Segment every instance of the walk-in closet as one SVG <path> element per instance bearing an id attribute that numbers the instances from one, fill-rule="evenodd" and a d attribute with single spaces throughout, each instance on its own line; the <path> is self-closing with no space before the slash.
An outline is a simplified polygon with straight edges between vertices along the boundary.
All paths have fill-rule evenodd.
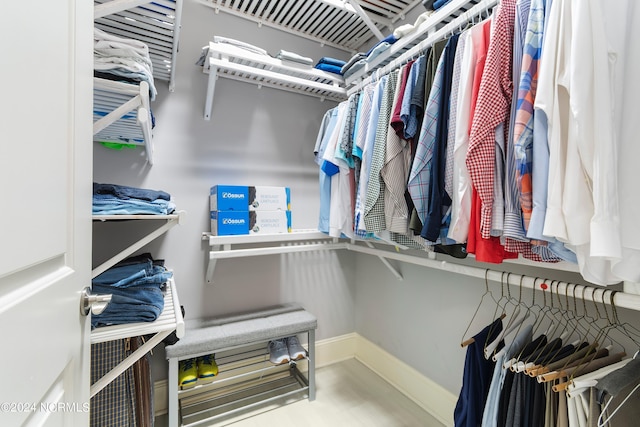
<path id="1" fill-rule="evenodd" d="M 429 426 L 633 427 L 640 414 L 640 234 L 635 169 L 640 57 L 634 44 L 640 34 L 640 6 L 633 0 L 248 0 L 112 0 L 15 3 L 0 31 L 7 42 L 1 121 L 5 137 L 0 156 L 0 188 L 7 203 L 0 228 L 0 318 L 6 338 L 0 404 L 0 425 L 102 426 Z"/>

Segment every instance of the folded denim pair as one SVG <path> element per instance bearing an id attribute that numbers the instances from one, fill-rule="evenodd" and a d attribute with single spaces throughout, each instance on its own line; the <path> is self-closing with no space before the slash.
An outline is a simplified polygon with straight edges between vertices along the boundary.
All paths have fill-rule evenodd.
<path id="1" fill-rule="evenodd" d="M 91 323 L 92 327 L 140 322 L 151 322 L 157 319 L 161 313 L 164 307 L 164 294 L 161 285 L 137 286 L 126 288 L 119 288 L 111 286 L 93 285 L 92 292 L 96 294 L 109 294 L 113 297 L 103 312 L 98 315 L 92 315 Z"/>

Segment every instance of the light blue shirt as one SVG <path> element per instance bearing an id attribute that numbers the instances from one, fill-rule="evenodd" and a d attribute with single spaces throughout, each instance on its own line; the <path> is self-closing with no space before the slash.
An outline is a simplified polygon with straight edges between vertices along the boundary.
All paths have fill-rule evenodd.
<path id="1" fill-rule="evenodd" d="M 316 163 L 320 166 L 324 164 L 323 156 L 329 140 L 338 120 L 338 108 L 336 107 L 326 112 L 323 118 L 317 138 L 316 145 L 314 150 Z M 320 209 L 318 230 L 325 233 L 329 233 L 329 228 L 331 193 L 331 177 L 320 167 L 319 174 L 320 198 Z"/>
<path id="2" fill-rule="evenodd" d="M 423 64 L 426 60 L 426 56 L 422 55 L 413 63 L 407 81 L 402 101 L 400 116 L 401 119 L 404 124 L 404 138 L 408 140 L 414 137 L 417 131 L 417 124 L 418 120 L 415 108 L 411 108 L 412 104 L 412 95 L 419 76 L 419 69 L 425 70 Z"/>

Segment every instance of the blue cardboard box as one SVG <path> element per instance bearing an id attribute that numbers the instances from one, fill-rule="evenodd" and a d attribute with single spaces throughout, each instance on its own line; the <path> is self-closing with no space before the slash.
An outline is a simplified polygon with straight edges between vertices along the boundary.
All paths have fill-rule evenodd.
<path id="1" fill-rule="evenodd" d="M 210 188 L 210 211 L 258 211 L 279 210 L 283 211 L 290 210 L 290 189 L 286 187 L 256 186 L 243 186 L 217 185 Z"/>
<path id="2" fill-rule="evenodd" d="M 286 233 L 291 231 L 291 211 L 284 210 L 274 211 L 210 211 L 211 229 L 212 235 L 235 235 L 258 234 L 271 234 Z"/>

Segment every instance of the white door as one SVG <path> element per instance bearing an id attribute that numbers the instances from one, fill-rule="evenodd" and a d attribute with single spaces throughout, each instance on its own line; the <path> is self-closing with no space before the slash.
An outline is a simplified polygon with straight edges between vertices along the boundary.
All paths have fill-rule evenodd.
<path id="1" fill-rule="evenodd" d="M 92 51 L 93 1 L 79 0 L 8 1 L 0 18 L 0 38 L 2 42 L 0 57 L 0 209 L 0 426 L 39 425 L 68 425 L 85 426 L 89 424 L 89 318 L 80 315 L 80 291 L 90 284 L 91 251 L 92 93 Z"/>

